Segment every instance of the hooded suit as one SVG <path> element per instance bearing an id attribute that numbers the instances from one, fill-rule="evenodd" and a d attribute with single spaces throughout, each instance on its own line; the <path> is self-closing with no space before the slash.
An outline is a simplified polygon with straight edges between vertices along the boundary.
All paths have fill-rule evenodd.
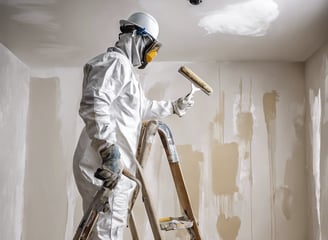
<path id="1" fill-rule="evenodd" d="M 98 153 L 98 148 L 115 144 L 119 149 L 121 156 L 120 160 L 124 167 L 134 173 L 136 168 L 135 163 L 135 158 L 142 121 L 150 119 L 159 119 L 173 114 L 172 101 L 153 101 L 146 98 L 140 84 L 136 78 L 133 67 L 141 65 L 142 55 L 147 43 L 145 38 L 133 32 L 121 34 L 114 47 L 109 48 L 106 53 L 100 54 L 85 64 L 82 96 L 79 113 L 85 124 L 85 128 L 83 129 L 74 155 L 73 168 L 75 179 L 82 198 L 84 211 L 86 211 L 95 194 L 103 182 L 93 176 L 96 170 L 102 166 L 102 160 Z M 91 240 L 114 240 L 123 238 L 123 232 L 127 219 L 129 199 L 133 192 L 135 185 L 131 180 L 122 175 L 117 185 L 111 192 L 108 200 L 110 211 L 101 213 L 91 236 Z"/>

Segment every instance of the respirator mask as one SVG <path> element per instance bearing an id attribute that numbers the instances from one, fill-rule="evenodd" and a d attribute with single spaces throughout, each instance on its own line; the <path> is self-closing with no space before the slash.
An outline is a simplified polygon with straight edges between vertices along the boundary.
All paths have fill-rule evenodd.
<path id="1" fill-rule="evenodd" d="M 142 55 L 143 57 L 142 61 L 142 65 L 138 68 L 140 69 L 144 69 L 148 63 L 150 63 L 156 57 L 161 46 L 161 43 L 155 39 L 154 39 L 149 35 L 143 35 L 143 37 L 147 43 L 147 44 L 144 49 L 144 51 Z"/>
<path id="2" fill-rule="evenodd" d="M 151 62 L 156 57 L 160 48 L 162 44 L 151 36 L 151 35 L 147 33 L 145 29 L 134 25 L 126 25 L 120 27 L 121 32 L 124 33 L 134 32 L 135 31 L 137 35 L 141 36 L 145 44 L 145 46 L 140 53 L 141 57 L 141 65 L 137 68 L 141 69 L 144 69 L 150 61 Z"/>

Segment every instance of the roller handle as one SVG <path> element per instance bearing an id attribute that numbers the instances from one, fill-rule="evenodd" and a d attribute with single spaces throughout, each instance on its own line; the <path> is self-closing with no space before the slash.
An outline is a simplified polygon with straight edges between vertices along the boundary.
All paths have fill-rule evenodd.
<path id="1" fill-rule="evenodd" d="M 189 102 L 190 98 L 191 100 L 194 94 L 195 93 L 201 89 L 195 86 L 195 85 L 191 83 L 191 90 L 186 96 L 186 98 Z"/>

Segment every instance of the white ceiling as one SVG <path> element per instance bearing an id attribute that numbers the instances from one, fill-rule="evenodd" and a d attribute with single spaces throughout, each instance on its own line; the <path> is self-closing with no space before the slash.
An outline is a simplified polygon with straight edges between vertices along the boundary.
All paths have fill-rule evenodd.
<path id="1" fill-rule="evenodd" d="M 30 66 L 80 66 L 87 60 L 115 43 L 119 30 L 118 21 L 136 11 L 145 11 L 151 13 L 158 21 L 160 25 L 160 33 L 159 40 L 164 44 L 156 60 L 167 61 L 177 61 L 218 60 L 231 61 L 248 60 L 297 61 L 304 61 L 320 47 L 327 39 L 328 0 L 205 0 L 199 5 L 191 5 L 188 0 L 0 0 L 0 42 L 8 48 L 25 63 Z"/>

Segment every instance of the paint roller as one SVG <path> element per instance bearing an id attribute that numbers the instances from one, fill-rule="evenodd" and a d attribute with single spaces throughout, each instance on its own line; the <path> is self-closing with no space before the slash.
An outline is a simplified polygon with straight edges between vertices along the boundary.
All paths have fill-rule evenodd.
<path id="1" fill-rule="evenodd" d="M 201 90 L 208 95 L 210 95 L 213 91 L 212 87 L 203 80 L 192 71 L 192 70 L 185 66 L 181 66 L 178 71 L 180 73 L 189 80 L 191 81 L 191 91 L 188 95 L 187 94 L 188 98 L 192 98 L 193 94 L 198 91 Z"/>

